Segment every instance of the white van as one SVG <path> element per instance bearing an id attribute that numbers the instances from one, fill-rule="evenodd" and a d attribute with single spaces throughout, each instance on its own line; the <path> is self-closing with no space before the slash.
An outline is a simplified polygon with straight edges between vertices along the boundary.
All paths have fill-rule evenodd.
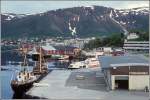
<path id="1" fill-rule="evenodd" d="M 71 63 L 68 67 L 70 69 L 75 69 L 82 68 L 86 68 L 86 65 L 84 61 L 79 61 L 81 62 L 75 62 Z"/>

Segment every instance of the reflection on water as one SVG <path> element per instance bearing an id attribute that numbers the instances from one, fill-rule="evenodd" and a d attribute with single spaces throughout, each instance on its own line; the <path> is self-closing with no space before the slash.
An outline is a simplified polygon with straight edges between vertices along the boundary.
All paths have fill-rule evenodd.
<path id="1" fill-rule="evenodd" d="M 21 54 L 14 50 L 15 49 L 17 49 L 17 47 L 13 47 L 9 46 L 6 47 L 2 46 L 1 49 L 1 59 L 2 57 L 1 62 L 2 65 L 5 65 L 9 62 L 7 61 L 11 61 L 18 62 L 23 61 L 23 58 Z"/>

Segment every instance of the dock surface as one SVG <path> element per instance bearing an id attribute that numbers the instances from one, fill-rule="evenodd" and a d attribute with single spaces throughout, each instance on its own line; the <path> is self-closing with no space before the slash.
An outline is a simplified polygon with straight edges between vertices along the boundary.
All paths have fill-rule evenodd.
<path id="1" fill-rule="evenodd" d="M 45 85 L 38 86 L 34 86 L 25 94 L 27 95 L 35 97 L 51 99 L 63 99 L 67 100 L 71 99 L 86 100 L 107 100 L 111 98 L 111 100 L 147 100 L 149 95 L 142 92 L 138 92 L 120 91 L 112 91 L 108 92 L 106 89 L 105 82 L 102 74 L 99 69 L 84 69 L 86 70 L 80 69 L 82 70 L 54 70 L 50 73 L 44 78 L 39 82 L 39 84 L 43 84 Z M 84 76 L 85 77 L 80 77 L 80 76 Z M 78 77 L 80 78 L 77 78 Z"/>

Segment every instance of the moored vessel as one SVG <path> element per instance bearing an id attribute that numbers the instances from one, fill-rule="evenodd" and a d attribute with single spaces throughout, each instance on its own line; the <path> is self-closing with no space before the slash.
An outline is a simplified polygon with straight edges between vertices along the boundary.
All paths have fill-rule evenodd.
<path id="1" fill-rule="evenodd" d="M 31 71 L 29 71 L 28 66 L 26 54 L 27 53 L 27 49 L 24 49 L 23 51 L 24 57 L 24 61 L 22 65 L 21 63 L 21 70 L 17 74 L 13 80 L 13 78 L 12 76 L 11 83 L 11 87 L 15 93 L 22 93 L 27 91 L 39 77 L 40 76 L 33 75 L 35 74 Z"/>
<path id="2" fill-rule="evenodd" d="M 29 71 L 28 68 L 27 58 L 26 53 L 27 55 L 27 49 L 23 50 L 24 56 L 24 61 L 21 67 L 21 69 L 19 73 L 18 72 L 14 80 L 13 78 L 11 81 L 11 86 L 14 92 L 18 94 L 19 93 L 23 93 L 30 89 L 33 85 L 34 82 L 36 82 L 40 81 L 43 77 L 47 75 L 48 71 L 48 69 L 46 65 L 45 66 L 44 61 L 45 63 L 44 58 L 42 54 L 41 48 L 40 46 L 39 58 L 34 67 L 32 71 Z"/>
<path id="3" fill-rule="evenodd" d="M 26 92 L 31 86 L 32 88 L 33 83 L 36 82 L 39 77 L 34 75 L 33 74 L 32 72 L 28 72 L 24 71 L 25 72 L 19 72 L 19 74 L 18 74 L 16 79 L 11 81 L 11 86 L 14 92 L 17 93 L 21 93 Z"/>

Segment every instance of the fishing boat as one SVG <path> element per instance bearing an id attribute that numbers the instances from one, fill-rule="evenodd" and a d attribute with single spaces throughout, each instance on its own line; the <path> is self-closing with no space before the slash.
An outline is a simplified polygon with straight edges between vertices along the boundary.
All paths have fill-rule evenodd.
<path id="1" fill-rule="evenodd" d="M 38 77 L 39 76 L 36 76 L 31 73 L 26 71 L 21 71 L 23 72 L 19 72 L 19 74 L 18 74 L 16 79 L 11 81 L 11 86 L 14 92 L 17 93 L 21 93 L 26 92 L 31 86 L 32 88 L 33 83 L 37 81 Z"/>
<path id="2" fill-rule="evenodd" d="M 13 78 L 12 76 L 11 82 L 11 86 L 12 90 L 16 93 L 21 93 L 26 92 L 39 77 L 39 76 L 34 75 L 34 73 L 33 72 L 28 70 L 28 66 L 26 52 L 27 54 L 27 49 L 24 49 L 23 51 L 24 57 L 24 61 L 21 66 L 21 69 L 17 74 L 13 80 Z"/>
<path id="3" fill-rule="evenodd" d="M 32 71 L 29 71 L 28 69 L 27 58 L 26 53 L 27 55 L 27 50 L 24 51 L 24 61 L 23 66 L 21 66 L 22 69 L 17 75 L 11 82 L 11 86 L 14 92 L 17 93 L 21 93 L 25 92 L 33 86 L 33 83 L 40 81 L 43 77 L 47 75 L 48 71 L 48 69 L 46 65 L 45 66 L 44 61 L 45 63 L 44 58 L 42 54 L 41 48 L 40 46 L 39 59 L 34 67 Z"/>

